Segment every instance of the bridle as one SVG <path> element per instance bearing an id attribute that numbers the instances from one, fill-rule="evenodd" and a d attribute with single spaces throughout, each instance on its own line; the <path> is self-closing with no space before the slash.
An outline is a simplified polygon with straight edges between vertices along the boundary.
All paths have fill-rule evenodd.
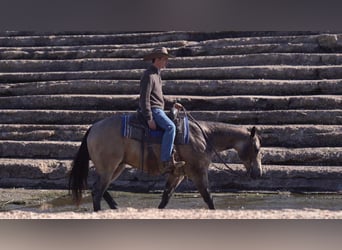
<path id="1" fill-rule="evenodd" d="M 235 176 L 244 177 L 245 175 L 240 174 L 240 173 L 233 169 L 225 162 L 221 156 L 213 146 L 210 141 L 206 133 L 201 126 L 197 120 L 185 109 L 183 105 L 179 104 L 181 105 L 181 110 L 183 110 L 185 116 L 190 120 L 199 128 L 203 135 L 206 142 L 210 148 L 215 154 L 218 159 L 223 163 L 226 168 L 227 169 L 223 169 L 224 172 L 231 174 Z M 214 164 L 212 163 L 214 168 L 215 167 L 218 170 L 222 171 L 223 170 Z"/>

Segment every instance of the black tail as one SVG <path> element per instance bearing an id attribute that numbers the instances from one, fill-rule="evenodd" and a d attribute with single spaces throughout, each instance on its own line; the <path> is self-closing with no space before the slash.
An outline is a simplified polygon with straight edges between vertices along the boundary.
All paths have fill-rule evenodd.
<path id="1" fill-rule="evenodd" d="M 90 127 L 84 136 L 80 147 L 72 163 L 72 167 L 69 178 L 69 191 L 72 191 L 72 194 L 73 198 L 77 205 L 79 205 L 82 199 L 82 191 L 87 188 L 87 180 L 89 169 L 89 161 L 90 159 L 87 144 L 87 138 L 91 128 Z"/>

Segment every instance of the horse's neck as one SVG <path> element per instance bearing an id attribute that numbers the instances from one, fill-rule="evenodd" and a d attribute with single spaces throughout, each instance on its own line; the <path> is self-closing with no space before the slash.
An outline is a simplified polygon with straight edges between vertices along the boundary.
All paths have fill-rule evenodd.
<path id="1" fill-rule="evenodd" d="M 247 131 L 243 129 L 229 125 L 221 123 L 210 123 L 208 126 L 208 137 L 213 147 L 218 151 L 222 151 L 233 148 L 237 150 L 239 149 L 246 139 L 248 135 Z"/>

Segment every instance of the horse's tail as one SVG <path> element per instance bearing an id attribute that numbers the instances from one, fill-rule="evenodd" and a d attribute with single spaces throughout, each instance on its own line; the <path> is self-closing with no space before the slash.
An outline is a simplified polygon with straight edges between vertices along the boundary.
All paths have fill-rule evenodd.
<path id="1" fill-rule="evenodd" d="M 72 167 L 69 178 L 69 189 L 72 193 L 73 200 L 75 201 L 77 205 L 79 205 L 82 199 L 82 191 L 87 188 L 87 180 L 89 169 L 89 160 L 90 160 L 87 143 L 87 138 L 91 128 L 89 128 L 82 140 L 81 146 L 80 146 L 78 151 L 72 163 Z"/>

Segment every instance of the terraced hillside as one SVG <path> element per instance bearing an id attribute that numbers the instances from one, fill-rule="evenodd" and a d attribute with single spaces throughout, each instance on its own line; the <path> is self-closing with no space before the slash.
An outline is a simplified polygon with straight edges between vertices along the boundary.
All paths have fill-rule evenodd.
<path id="1" fill-rule="evenodd" d="M 216 164 L 210 167 L 211 188 L 215 190 L 238 189 L 292 190 L 303 191 L 341 191 L 342 184 L 342 34 L 311 32 L 213 32 L 209 33 L 193 32 L 83 33 L 66 33 L 2 32 L 0 39 L 0 187 L 66 188 L 66 175 L 73 157 L 87 128 L 94 122 L 117 113 L 131 113 L 136 109 L 139 90 L 139 78 L 148 64 L 140 59 L 154 47 L 165 46 L 176 56 L 163 72 L 164 90 L 168 102 L 179 101 L 198 119 L 224 122 L 249 128 L 256 125 L 262 140 L 262 151 L 265 174 L 260 180 L 250 180 L 244 177 L 235 177 L 226 173 L 222 164 Z M 163 178 L 150 177 L 137 170 L 128 168 L 117 182 L 113 183 L 113 188 L 138 191 L 147 191 L 162 188 Z M 227 151 L 222 156 L 233 168 L 242 173 L 243 169 L 234 151 Z M 185 181 L 182 189 L 192 189 L 191 182 Z"/>

